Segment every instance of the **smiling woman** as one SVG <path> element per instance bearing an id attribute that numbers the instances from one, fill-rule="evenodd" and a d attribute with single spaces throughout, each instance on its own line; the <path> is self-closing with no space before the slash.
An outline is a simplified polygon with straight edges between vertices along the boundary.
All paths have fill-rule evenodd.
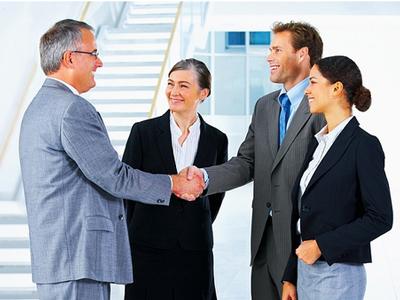
<path id="1" fill-rule="evenodd" d="M 154 206 L 133 204 L 132 201 L 126 201 L 128 229 L 129 229 L 134 269 L 134 283 L 126 286 L 125 299 L 146 300 L 216 300 L 213 270 L 213 242 L 212 223 L 215 219 L 225 193 L 220 193 L 209 196 L 201 197 L 190 203 L 185 203 L 179 198 L 172 196 L 169 207 L 161 210 Z M 200 167 L 210 166 L 223 163 L 227 158 L 227 138 L 225 134 L 206 123 L 197 111 L 200 104 L 209 96 L 211 89 L 211 74 L 204 63 L 195 59 L 184 59 L 175 64 L 168 74 L 168 84 L 165 92 L 170 109 L 163 116 L 133 124 L 122 160 L 135 168 L 152 173 L 175 174 L 184 168 L 194 164 Z"/>
<path id="2" fill-rule="evenodd" d="M 313 114 L 322 113 L 328 124 L 318 132 L 310 145 L 307 155 L 293 190 L 293 208 L 292 225 L 292 239 L 294 243 L 284 276 L 283 300 L 296 300 L 296 283 L 298 299 L 325 299 L 336 300 L 349 299 L 360 300 L 364 298 L 366 287 L 366 275 L 364 264 L 372 262 L 370 242 L 392 228 L 393 216 L 390 192 L 384 168 L 385 156 L 379 140 L 362 129 L 352 112 L 353 104 L 359 111 L 366 111 L 371 105 L 371 93 L 363 84 L 360 70 L 353 60 L 344 56 L 331 56 L 317 61 L 310 71 L 310 83 L 305 92 L 309 98 L 310 110 Z"/>

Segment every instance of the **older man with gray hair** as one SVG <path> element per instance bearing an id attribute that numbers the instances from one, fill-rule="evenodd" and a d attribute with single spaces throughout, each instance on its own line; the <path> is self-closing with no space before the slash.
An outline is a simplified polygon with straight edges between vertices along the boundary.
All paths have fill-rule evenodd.
<path id="1" fill-rule="evenodd" d="M 42 36 L 40 42 L 41 65 L 47 79 L 25 112 L 21 126 L 20 141 L 20 159 L 27 211 L 30 238 L 33 281 L 37 284 L 39 298 L 43 300 L 68 299 L 110 299 L 110 283 L 126 284 L 133 282 L 130 251 L 122 197 L 153 205 L 169 205 L 171 191 L 180 195 L 186 195 L 190 201 L 202 192 L 203 184 L 200 179 L 193 183 L 187 181 L 185 177 L 149 174 L 133 169 L 121 162 L 111 144 L 103 121 L 92 105 L 78 95 L 95 87 L 94 72 L 104 64 L 99 58 L 92 27 L 83 22 L 67 19 L 57 23 Z M 190 186 L 195 189 L 196 193 L 189 193 Z"/>

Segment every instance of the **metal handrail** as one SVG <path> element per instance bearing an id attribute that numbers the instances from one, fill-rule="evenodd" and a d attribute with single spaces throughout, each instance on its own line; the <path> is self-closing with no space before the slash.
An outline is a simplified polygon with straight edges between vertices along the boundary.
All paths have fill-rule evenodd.
<path id="1" fill-rule="evenodd" d="M 149 118 L 153 116 L 154 111 L 156 104 L 160 88 L 163 77 L 164 79 L 164 74 L 172 43 L 176 30 L 179 19 L 180 18 L 181 10 L 183 2 L 179 2 L 176 15 L 171 33 L 165 53 L 164 59 L 162 64 L 159 77 L 157 83 L 155 93 L 153 97 L 151 107 L 148 116 Z"/>
<path id="2" fill-rule="evenodd" d="M 27 99 L 28 93 L 31 88 L 38 67 L 37 63 L 34 63 L 31 72 L 29 81 L 23 95 L 20 100 L 17 107 L 9 130 L 4 141 L 0 146 L 0 165 L 10 144 L 11 138 L 16 130 L 19 118 L 22 112 L 23 106 Z M 84 20 L 87 14 L 91 2 L 85 2 L 82 9 L 79 20 L 82 21 Z"/>

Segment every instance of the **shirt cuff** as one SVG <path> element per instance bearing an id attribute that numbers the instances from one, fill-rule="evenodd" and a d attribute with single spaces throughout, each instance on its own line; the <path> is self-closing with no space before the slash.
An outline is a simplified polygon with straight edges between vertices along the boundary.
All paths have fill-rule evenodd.
<path id="1" fill-rule="evenodd" d="M 208 174 L 204 168 L 199 169 L 201 170 L 203 174 L 203 178 L 205 185 L 205 189 L 207 189 L 209 184 L 209 178 Z"/>
<path id="2" fill-rule="evenodd" d="M 171 192 L 172 194 L 173 187 L 173 183 L 172 176 L 170 175 L 167 176 L 170 178 L 171 188 Z"/>

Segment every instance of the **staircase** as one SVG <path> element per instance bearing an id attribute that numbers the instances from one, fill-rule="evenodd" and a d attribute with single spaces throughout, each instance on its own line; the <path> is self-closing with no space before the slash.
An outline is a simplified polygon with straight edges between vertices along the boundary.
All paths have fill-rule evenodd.
<path id="1" fill-rule="evenodd" d="M 84 96 L 95 106 L 102 116 L 106 126 L 113 145 L 121 157 L 132 125 L 136 122 L 148 118 L 155 93 L 162 65 L 177 13 L 179 3 L 149 2 L 140 2 L 128 3 L 123 21 L 118 28 L 103 28 L 98 41 L 101 56 L 104 66 L 96 71 L 97 86 Z"/>
<path id="2" fill-rule="evenodd" d="M 91 102 L 101 114 L 113 145 L 121 157 L 124 150 L 125 143 L 133 123 L 148 118 L 166 51 L 177 14 L 179 3 L 165 2 L 142 1 L 138 2 L 127 2 L 118 28 L 105 27 L 101 29 L 97 41 L 104 67 L 97 70 L 96 75 L 97 86 L 83 96 Z M 27 221 L 24 206 L 14 201 L 6 201 L 0 200 L 0 300 L 37 299 L 36 285 L 32 283 L 30 263 L 29 241 Z"/>
<path id="3" fill-rule="evenodd" d="M 32 281 L 31 275 L 29 246 L 28 229 L 26 217 L 23 206 L 14 201 L 2 201 L 0 203 L 0 299 L 37 299 L 36 288 Z"/>

